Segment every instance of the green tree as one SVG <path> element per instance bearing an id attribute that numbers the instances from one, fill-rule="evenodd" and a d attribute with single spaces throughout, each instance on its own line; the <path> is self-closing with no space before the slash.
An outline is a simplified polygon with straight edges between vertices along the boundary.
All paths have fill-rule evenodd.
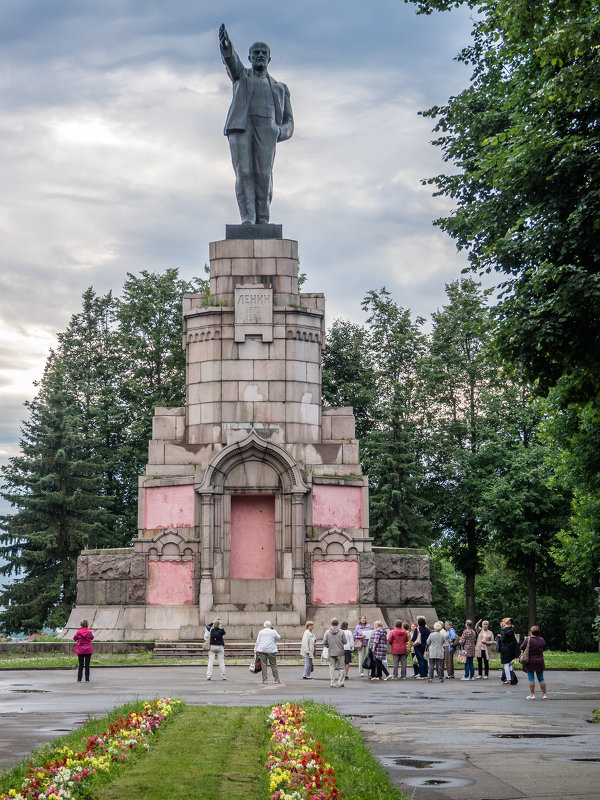
<path id="1" fill-rule="evenodd" d="M 0 592 L 0 603 L 5 609 L 0 614 L 0 627 L 6 632 L 22 631 L 29 633 L 39 630 L 45 625 L 57 626 L 65 623 L 76 597 L 76 560 L 82 548 L 101 546 L 105 541 L 105 532 L 110 525 L 110 515 L 106 508 L 106 495 L 102 493 L 103 483 L 102 466 L 90 459 L 80 437 L 81 424 L 73 394 L 59 359 L 51 356 L 37 396 L 28 406 L 30 415 L 22 427 L 21 454 L 12 458 L 2 470 L 4 485 L 2 496 L 19 510 L 1 518 L 0 554 L 5 561 L 1 572 L 16 579 Z"/>
<path id="2" fill-rule="evenodd" d="M 570 504 L 570 492 L 556 480 L 555 472 L 548 459 L 548 448 L 538 436 L 541 414 L 540 405 L 527 384 L 511 382 L 507 377 L 504 392 L 496 398 L 498 405 L 492 412 L 491 423 L 496 416 L 495 435 L 487 445 L 495 451 L 494 468 L 482 497 L 480 516 L 489 529 L 492 544 L 498 552 L 503 554 L 512 570 L 525 580 L 527 587 L 528 628 L 538 622 L 537 597 L 541 579 L 546 578 L 546 587 L 560 579 L 551 556 L 551 551 L 557 535 L 568 519 Z"/>
<path id="3" fill-rule="evenodd" d="M 69 385 L 73 387 L 73 399 L 80 421 L 80 438 L 90 460 L 102 464 L 104 475 L 103 490 L 106 494 L 107 504 L 114 512 L 111 529 L 108 533 L 111 546 L 123 546 L 130 543 L 136 527 L 136 510 L 138 459 L 129 437 L 132 409 L 124 400 L 123 386 L 127 376 L 123 368 L 124 351 L 116 320 L 116 302 L 111 293 L 99 297 L 90 286 L 83 294 L 81 311 L 73 315 L 66 330 L 58 335 L 58 354 Z"/>
<path id="4" fill-rule="evenodd" d="M 483 493 L 494 464 L 494 455 L 486 445 L 490 438 L 489 401 L 498 390 L 498 369 L 486 354 L 492 338 L 492 317 L 486 302 L 487 293 L 471 278 L 447 284 L 448 304 L 434 314 L 428 369 L 428 393 L 431 422 L 426 468 L 428 476 L 433 522 L 446 552 L 456 567 L 465 577 L 465 602 L 467 617 L 475 619 L 475 577 L 480 568 L 480 553 L 487 540 L 487 530 L 479 513 Z"/>
<path id="5" fill-rule="evenodd" d="M 413 0 L 421 13 L 464 5 L 474 8 L 472 42 L 458 57 L 474 69 L 469 87 L 443 105 L 425 113 L 436 120 L 437 141 L 445 159 L 458 169 L 432 179 L 439 193 L 455 199 L 456 211 L 436 222 L 455 239 L 459 248 L 466 248 L 474 271 L 497 271 L 505 275 L 504 295 L 496 310 L 500 320 L 499 342 L 503 351 L 544 393 L 564 376 L 562 401 L 598 402 L 600 388 L 600 192 L 600 2 L 590 0 Z"/>
<path id="6" fill-rule="evenodd" d="M 413 320 L 409 311 L 399 306 L 384 287 L 378 292 L 370 291 L 361 305 L 368 315 L 367 321 L 370 343 L 370 359 L 374 380 L 374 395 L 371 430 L 363 441 L 363 460 L 370 482 L 370 520 L 371 532 L 377 544 L 389 546 L 423 546 L 431 543 L 432 533 L 427 517 L 428 503 L 426 497 L 423 457 L 425 443 L 426 409 L 421 370 L 426 351 L 426 338 L 421 329 L 424 319 Z"/>
<path id="7" fill-rule="evenodd" d="M 330 406 L 352 406 L 356 422 L 356 436 L 361 440 L 371 431 L 373 415 L 373 406 L 375 399 L 375 378 L 374 369 L 371 363 L 371 352 L 369 332 L 365 327 L 340 319 L 336 319 L 327 334 L 326 344 L 322 356 L 322 393 L 324 402 Z"/>
<path id="8" fill-rule="evenodd" d="M 595 615 L 600 618 L 600 429 L 596 407 L 591 402 L 582 407 L 562 408 L 556 398 L 557 392 L 551 392 L 547 402 L 547 416 L 541 433 L 549 448 L 549 455 L 555 474 L 551 487 L 563 483 L 569 487 L 573 495 L 569 518 L 560 532 L 552 550 L 552 554 L 561 571 L 562 579 L 571 591 L 585 591 L 587 603 L 595 608 Z M 600 627 L 597 626 L 596 637 L 600 643 Z"/>
<path id="9" fill-rule="evenodd" d="M 202 293 L 206 288 L 206 281 L 197 278 L 189 282 L 181 279 L 176 269 L 167 269 L 162 273 L 151 273 L 143 269 L 138 277 L 128 272 L 121 297 L 117 301 L 116 317 L 118 321 L 121 352 L 121 367 L 124 377 L 120 389 L 122 398 L 130 413 L 128 433 L 136 479 L 147 462 L 147 446 L 151 433 L 152 418 L 156 406 L 180 406 L 185 404 L 185 353 L 182 342 L 181 304 L 184 293 Z"/>
<path id="10" fill-rule="evenodd" d="M 423 319 L 412 320 L 410 312 L 397 305 L 386 289 L 368 292 L 362 306 L 368 315 L 366 326 L 337 320 L 329 332 L 323 359 L 323 396 L 329 405 L 352 405 L 355 412 L 362 464 L 370 484 L 370 528 L 376 544 L 399 547 L 428 545 L 431 540 L 431 529 L 428 522 L 422 459 L 426 415 L 419 366 L 426 349 L 426 339 L 421 330 Z"/>

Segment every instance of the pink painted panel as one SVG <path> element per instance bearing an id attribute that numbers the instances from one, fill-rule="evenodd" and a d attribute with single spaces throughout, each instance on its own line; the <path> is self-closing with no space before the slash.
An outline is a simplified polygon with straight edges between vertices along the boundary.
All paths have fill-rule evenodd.
<path id="1" fill-rule="evenodd" d="M 313 525 L 323 527 L 354 528 L 362 528 L 363 512 L 363 489 L 359 486 L 317 485 L 313 485 L 312 496 Z"/>
<path id="2" fill-rule="evenodd" d="M 149 487 L 145 489 L 144 506 L 144 527 L 148 529 L 165 529 L 171 527 L 192 527 L 194 523 L 194 490 L 193 485 L 183 485 L 179 486 Z"/>
<path id="3" fill-rule="evenodd" d="M 231 539 L 230 574 L 232 579 L 275 579 L 275 498 L 269 495 L 251 496 L 231 496 Z"/>
<path id="4" fill-rule="evenodd" d="M 345 561 L 313 561 L 312 602 L 317 605 L 333 605 L 358 603 L 358 561 Z"/>
<path id="5" fill-rule="evenodd" d="M 193 561 L 148 561 L 148 580 L 147 603 L 153 605 L 190 605 L 194 604 L 193 589 Z"/>

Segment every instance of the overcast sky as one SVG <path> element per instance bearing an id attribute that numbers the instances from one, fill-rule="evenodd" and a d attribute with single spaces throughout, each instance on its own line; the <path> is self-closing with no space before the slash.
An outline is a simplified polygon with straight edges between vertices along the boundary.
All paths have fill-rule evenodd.
<path id="1" fill-rule="evenodd" d="M 250 3 L 236 0 L 4 0 L 0 5 L 0 154 L 2 181 L 0 223 L 0 463 L 17 452 L 19 425 L 54 338 L 78 309 L 86 287 L 119 292 L 127 272 L 178 267 L 185 278 L 202 275 L 210 241 L 223 239 L 225 224 L 239 221 L 224 123 L 232 88 L 220 59 L 217 32 L 222 21 L 243 60 L 252 41 L 266 39 L 272 50 L 271 74 L 289 86 L 296 124 L 294 138 L 278 146 L 270 221 L 283 224 L 284 237 L 298 240 L 302 270 L 309 275 L 305 290 L 326 293 L 328 322 L 339 316 L 361 321 L 360 302 L 368 290 L 387 286 L 401 305 L 427 317 L 444 302 L 444 283 L 457 277 L 466 261 L 449 238 L 432 227 L 432 219 L 448 211 L 447 201 L 435 198 L 419 181 L 442 170 L 439 149 L 430 146 L 432 121 L 418 117 L 418 111 L 447 99 L 468 84 L 468 70 L 452 59 L 469 40 L 470 23 L 465 12 L 419 16 L 401 0 L 311 0 Z"/>

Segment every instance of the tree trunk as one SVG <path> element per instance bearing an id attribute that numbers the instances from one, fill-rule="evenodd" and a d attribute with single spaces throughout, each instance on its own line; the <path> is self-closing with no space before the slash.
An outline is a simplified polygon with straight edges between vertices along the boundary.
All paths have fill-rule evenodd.
<path id="1" fill-rule="evenodd" d="M 528 555 L 527 568 L 528 592 L 528 628 L 538 623 L 537 622 L 537 597 L 536 574 L 536 557 L 534 553 Z"/>
<path id="2" fill-rule="evenodd" d="M 466 612 L 466 617 L 474 622 L 476 618 L 475 615 L 475 577 L 476 573 L 475 569 L 469 569 L 465 571 L 465 590 Z"/>

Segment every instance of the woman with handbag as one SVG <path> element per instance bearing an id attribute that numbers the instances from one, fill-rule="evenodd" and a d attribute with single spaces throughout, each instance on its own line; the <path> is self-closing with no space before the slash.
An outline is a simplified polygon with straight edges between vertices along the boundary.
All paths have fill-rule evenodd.
<path id="1" fill-rule="evenodd" d="M 489 648 L 494 642 L 493 632 L 489 628 L 489 621 L 480 619 L 476 624 L 475 631 L 477 634 L 477 639 L 475 651 L 475 657 L 477 658 L 478 670 L 478 679 L 488 679 L 489 675 Z"/>
<path id="2" fill-rule="evenodd" d="M 545 665 L 543 654 L 546 645 L 545 641 L 540 635 L 540 628 L 536 625 L 531 627 L 530 632 L 530 636 L 525 638 L 520 647 L 521 652 L 526 655 L 520 657 L 523 669 L 528 674 L 529 688 L 529 695 L 526 699 L 531 700 L 535 700 L 535 678 L 537 678 L 542 694 L 542 699 L 547 699 L 546 686 L 543 672 Z"/>
<path id="3" fill-rule="evenodd" d="M 358 661 L 359 675 L 364 677 L 364 663 L 367 653 L 367 647 L 370 634 L 373 630 L 371 625 L 367 623 L 367 620 L 365 616 L 361 616 L 358 623 L 353 632 L 354 648 L 358 653 Z"/>
<path id="4" fill-rule="evenodd" d="M 514 671 L 512 668 L 512 660 L 517 657 L 519 650 L 519 646 L 514 631 L 513 623 L 511 618 L 508 617 L 501 620 L 501 631 L 497 638 L 497 645 L 500 656 L 502 671 L 501 677 L 505 685 L 512 685 Z"/>
<path id="5" fill-rule="evenodd" d="M 466 658 L 465 665 L 465 673 L 461 680 L 474 680 L 474 660 L 477 636 L 473 627 L 473 623 L 470 619 L 465 622 L 466 626 L 461 636 L 459 644 L 462 649 L 464 649 Z"/>
<path id="6" fill-rule="evenodd" d="M 406 681 L 407 673 L 407 646 L 409 635 L 407 630 L 408 625 L 403 623 L 398 618 L 395 622 L 395 626 L 389 634 L 387 640 L 390 645 L 393 658 L 393 680 L 399 680 L 398 674 L 399 666 L 401 664 L 401 679 Z"/>
<path id="7" fill-rule="evenodd" d="M 315 654 L 316 640 L 316 636 L 313 634 L 314 622 L 309 620 L 305 625 L 305 629 L 301 644 L 301 655 L 305 660 L 303 676 L 303 679 L 312 679 L 313 663 Z"/>
<path id="8" fill-rule="evenodd" d="M 383 663 L 387 652 L 387 633 L 380 619 L 374 622 L 375 628 L 369 642 L 369 648 L 373 662 L 370 680 L 381 680 L 384 672 L 386 676 L 383 680 L 389 680 L 391 676 Z"/>
<path id="9" fill-rule="evenodd" d="M 419 616 L 417 619 L 417 626 L 411 637 L 413 646 L 413 650 L 418 660 L 419 674 L 416 679 L 427 679 L 428 675 L 428 664 L 425 655 L 426 643 L 431 631 L 427 626 L 425 617 Z"/>
<path id="10" fill-rule="evenodd" d="M 254 653 L 259 656 L 261 664 L 262 684 L 268 683 L 267 670 L 267 666 L 270 666 L 274 683 L 279 685 L 280 681 L 277 664 L 277 655 L 278 651 L 277 642 L 281 637 L 272 624 L 271 620 L 266 620 L 263 627 L 258 634 L 254 649 Z"/>

